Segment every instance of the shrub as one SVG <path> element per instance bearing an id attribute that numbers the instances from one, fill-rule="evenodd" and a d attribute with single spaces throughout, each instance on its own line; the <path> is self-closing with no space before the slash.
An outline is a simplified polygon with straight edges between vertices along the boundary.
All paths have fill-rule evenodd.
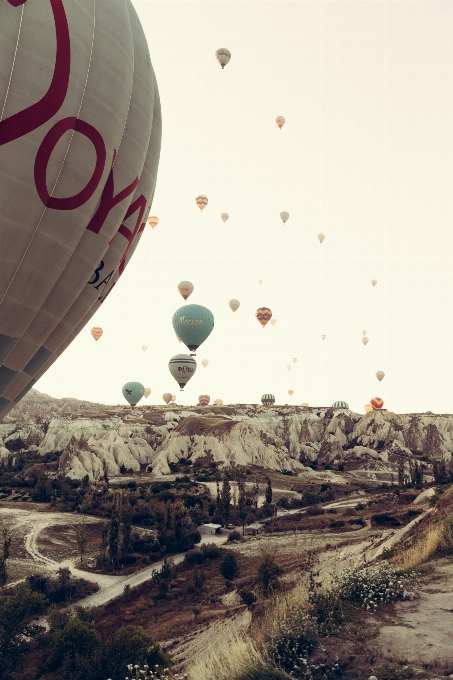
<path id="1" fill-rule="evenodd" d="M 337 509 L 335 508 L 327 508 L 327 513 L 331 514 L 335 514 L 337 513 Z"/>
<path id="2" fill-rule="evenodd" d="M 231 531 L 228 537 L 228 541 L 240 541 L 242 538 L 240 532 L 239 532 L 235 530 L 233 531 Z"/>
<path id="3" fill-rule="evenodd" d="M 221 574 L 226 581 L 231 581 L 237 577 L 239 573 L 239 569 L 236 557 L 232 551 L 228 551 L 220 565 L 220 570 Z"/>
<path id="4" fill-rule="evenodd" d="M 356 504 L 355 509 L 356 511 L 360 511 L 364 510 L 366 506 L 361 502 L 360 502 Z"/>
<path id="5" fill-rule="evenodd" d="M 255 595 L 252 590 L 246 589 L 242 589 L 239 593 L 242 603 L 248 606 L 252 605 L 257 599 Z"/>
<path id="6" fill-rule="evenodd" d="M 279 565 L 275 563 L 274 557 L 269 551 L 263 551 L 261 557 L 261 561 L 257 569 L 255 580 L 264 597 L 268 597 L 280 587 L 279 578 L 283 571 L 283 570 Z"/>
<path id="7" fill-rule="evenodd" d="M 318 632 L 315 619 L 309 614 L 298 608 L 292 606 L 288 611 L 284 619 L 278 622 L 276 634 L 269 636 L 268 645 L 268 653 L 273 662 L 278 666 L 292 675 L 302 666 L 306 663 L 307 659 L 312 653 L 316 646 Z"/>
<path id="8" fill-rule="evenodd" d="M 325 514 L 325 509 L 318 505 L 312 505 L 307 508 L 307 515 L 312 516 Z"/>
<path id="9" fill-rule="evenodd" d="M 350 507 L 346 507 L 343 512 L 343 514 L 347 516 L 354 515 L 356 514 L 356 510 Z"/>
<path id="10" fill-rule="evenodd" d="M 379 604 L 393 601 L 402 598 L 404 590 L 410 588 L 415 591 L 418 586 L 418 574 L 414 573 L 408 574 L 403 574 L 387 562 L 381 562 L 380 564 L 361 568 L 356 566 L 345 569 L 339 574 L 338 585 L 341 598 L 347 601 L 359 603 L 368 609 L 375 610 Z"/>
<path id="11" fill-rule="evenodd" d="M 221 555 L 221 550 L 214 542 L 209 544 L 205 544 L 201 546 L 201 551 L 203 555 L 204 559 L 209 559 L 213 560 L 218 559 Z"/>
<path id="12" fill-rule="evenodd" d="M 188 551 L 185 555 L 184 561 L 188 564 L 192 566 L 203 562 L 205 558 L 201 550 L 195 549 Z"/>

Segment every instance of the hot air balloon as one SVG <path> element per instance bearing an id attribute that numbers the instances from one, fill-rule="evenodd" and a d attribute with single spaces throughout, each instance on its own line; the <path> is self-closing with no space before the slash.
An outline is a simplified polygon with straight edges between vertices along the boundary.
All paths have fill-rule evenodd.
<path id="1" fill-rule="evenodd" d="M 202 363 L 203 367 L 206 368 L 209 363 L 209 360 L 205 359 L 203 359 L 201 363 Z"/>
<path id="2" fill-rule="evenodd" d="M 184 354 L 180 354 L 172 357 L 169 362 L 169 369 L 171 374 L 178 383 L 183 392 L 184 387 L 194 374 L 196 370 L 197 366 L 195 359 L 191 356 Z"/>
<path id="3" fill-rule="evenodd" d="M 385 402 L 381 399 L 382 398 L 376 397 L 370 400 L 370 405 L 372 406 L 373 410 L 379 410 L 383 407 L 384 403 Z"/>
<path id="4" fill-rule="evenodd" d="M 222 399 L 215 399 L 214 401 L 214 405 L 218 406 L 222 406 L 224 402 L 223 401 Z"/>
<path id="5" fill-rule="evenodd" d="M 385 373 L 382 371 L 378 371 L 376 374 L 377 379 L 380 381 L 385 377 Z"/>
<path id="6" fill-rule="evenodd" d="M 164 393 L 163 395 L 163 399 L 166 404 L 168 404 L 171 402 L 172 398 L 172 394 L 170 393 Z"/>
<path id="7" fill-rule="evenodd" d="M 185 300 L 191 295 L 194 289 L 194 288 L 193 284 L 189 281 L 181 281 L 178 285 L 178 290 L 184 299 Z"/>
<path id="8" fill-rule="evenodd" d="M 325 235 L 323 233 L 319 233 L 318 235 L 318 239 L 321 245 L 325 238 Z"/>
<path id="9" fill-rule="evenodd" d="M 0 374 L 7 378 L 1 380 L 0 419 L 18 402 L 89 322 L 117 281 L 134 251 L 147 220 L 155 188 L 160 149 L 161 121 L 159 97 L 144 33 L 130 0 L 110 0 L 108 10 L 94 13 L 94 5 L 86 11 L 72 11 L 69 2 L 39 2 L 38 15 L 30 2 L 2 2 L 0 29 L 0 91 L 8 94 L 0 124 L 0 172 L 2 176 L 0 202 L 1 279 L 0 284 Z"/>
<path id="10" fill-rule="evenodd" d="M 103 334 L 103 329 L 99 327 L 93 327 L 91 330 L 91 334 L 92 336 L 95 340 L 97 342 Z"/>
<path id="11" fill-rule="evenodd" d="M 284 225 L 289 218 L 289 213 L 285 211 L 284 211 L 280 213 L 280 217 Z"/>
<path id="12" fill-rule="evenodd" d="M 325 340 L 326 336 L 324 333 L 323 335 L 321 335 L 322 340 Z"/>
<path id="13" fill-rule="evenodd" d="M 151 393 L 151 389 L 149 388 L 145 388 L 144 397 L 147 398 L 149 397 Z"/>
<path id="14" fill-rule="evenodd" d="M 261 401 L 263 405 L 270 406 L 274 404 L 275 402 L 275 396 L 272 394 L 267 393 L 262 396 Z"/>
<path id="15" fill-rule="evenodd" d="M 304 402 L 300 405 L 303 407 L 309 407 L 309 403 L 305 402 Z"/>
<path id="16" fill-rule="evenodd" d="M 366 413 L 367 413 L 373 410 L 373 406 L 372 408 L 371 404 L 366 404 L 364 407 Z"/>
<path id="17" fill-rule="evenodd" d="M 377 281 L 378 280 L 375 279 L 371 280 L 371 283 L 373 287 L 375 287 L 377 283 Z"/>
<path id="18" fill-rule="evenodd" d="M 263 281 L 261 280 L 257 281 L 260 283 L 258 284 L 262 284 Z"/>
<path id="19" fill-rule="evenodd" d="M 337 401 L 332 404 L 332 408 L 338 408 L 349 409 L 349 408 L 348 404 L 344 401 Z"/>
<path id="20" fill-rule="evenodd" d="M 231 299 L 229 302 L 229 306 L 232 311 L 235 312 L 236 312 L 240 305 L 240 302 L 236 299 Z"/>
<path id="21" fill-rule="evenodd" d="M 225 223 L 229 218 L 229 214 L 227 213 L 223 213 L 221 214 L 221 218 Z"/>
<path id="22" fill-rule="evenodd" d="M 209 405 L 210 400 L 210 396 L 208 395 L 200 395 L 198 399 L 198 405 L 205 406 Z"/>
<path id="23" fill-rule="evenodd" d="M 369 341 L 369 338 L 367 337 L 363 337 L 362 340 L 363 345 L 367 345 Z"/>
<path id="24" fill-rule="evenodd" d="M 181 307 L 174 313 L 172 322 L 174 330 L 178 336 L 192 353 L 205 341 L 212 331 L 214 326 L 214 318 L 210 310 L 200 305 L 191 304 Z"/>
<path id="25" fill-rule="evenodd" d="M 294 391 L 292 390 L 288 390 L 288 395 L 291 396 L 293 395 Z"/>
<path id="26" fill-rule="evenodd" d="M 141 347 L 142 351 L 145 352 L 147 351 L 147 347 L 148 346 L 144 345 L 142 346 Z"/>
<path id="27" fill-rule="evenodd" d="M 198 195 L 195 200 L 196 200 L 196 203 L 202 212 L 208 203 L 208 199 L 206 196 L 202 195 Z"/>
<path id="28" fill-rule="evenodd" d="M 156 216 L 152 216 L 148 218 L 148 223 L 152 228 L 153 229 L 156 227 L 159 222 L 159 220 Z"/>
<path id="29" fill-rule="evenodd" d="M 231 58 L 231 54 L 229 50 L 225 48 L 220 48 L 215 52 L 215 56 L 222 68 L 223 71 L 224 67 L 224 66 L 228 64 Z"/>
<path id="30" fill-rule="evenodd" d="M 275 325 L 277 321 L 276 319 L 272 318 L 270 322 L 272 326 L 276 326 Z"/>
<path id="31" fill-rule="evenodd" d="M 175 403 L 176 401 L 176 397 L 177 399 L 176 395 L 172 395 L 171 402 L 171 403 Z"/>
<path id="32" fill-rule="evenodd" d="M 257 319 L 262 326 L 264 328 L 269 321 L 272 317 L 272 312 L 269 308 L 265 307 L 260 307 L 255 313 L 255 315 Z"/>
<path id="33" fill-rule="evenodd" d="M 291 369 L 291 365 L 286 365 L 287 370 L 289 371 Z"/>
<path id="34" fill-rule="evenodd" d="M 297 363 L 297 358 L 293 358 L 293 363 Z"/>
<path id="35" fill-rule="evenodd" d="M 140 401 L 143 396 L 145 392 L 145 388 L 141 383 L 137 382 L 129 382 L 124 385 L 122 389 L 123 396 L 129 404 L 133 407 Z"/>
<path id="36" fill-rule="evenodd" d="M 285 123 L 285 118 L 282 116 L 277 116 L 276 118 L 276 122 L 279 128 L 281 129 Z"/>
<path id="37" fill-rule="evenodd" d="M 364 336 L 366 336 L 367 332 L 366 330 L 362 330 L 363 337 Z"/>

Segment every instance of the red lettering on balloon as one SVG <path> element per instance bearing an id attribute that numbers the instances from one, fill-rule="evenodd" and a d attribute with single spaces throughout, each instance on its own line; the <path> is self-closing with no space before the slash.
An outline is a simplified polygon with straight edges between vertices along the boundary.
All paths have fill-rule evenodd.
<path id="1" fill-rule="evenodd" d="M 43 139 L 35 159 L 34 174 L 36 188 L 40 198 L 44 205 L 52 209 L 61 210 L 73 210 L 80 207 L 90 199 L 100 182 L 106 161 L 106 151 L 104 142 L 100 133 L 90 124 L 75 117 L 69 117 L 57 122 L 49 131 Z M 86 186 L 76 195 L 64 198 L 55 198 L 50 196 L 47 189 L 46 171 L 52 153 L 56 145 L 62 136 L 71 129 L 84 135 L 92 142 L 96 152 L 96 164 L 92 176 Z"/>
<path id="2" fill-rule="evenodd" d="M 130 206 L 125 216 L 125 220 L 139 210 L 138 217 L 133 232 L 132 232 L 122 223 L 117 233 L 121 234 L 128 240 L 128 244 L 120 262 L 119 269 L 119 275 L 121 276 L 125 267 L 125 259 L 128 251 L 131 246 L 136 235 L 142 225 L 142 219 L 147 206 L 147 199 L 141 194 Z"/>
<path id="3" fill-rule="evenodd" d="M 54 71 L 51 83 L 47 92 L 42 99 L 29 107 L 11 116 L 0 122 L 0 146 L 15 140 L 33 131 L 51 119 L 61 108 L 67 93 L 70 73 L 71 55 L 69 28 L 62 0 L 50 0 L 54 18 L 56 33 L 56 54 Z M 24 4 L 25 0 L 8 0 L 14 7 Z"/>
<path id="4" fill-rule="evenodd" d="M 111 169 L 101 196 L 99 207 L 87 227 L 87 229 L 97 234 L 99 233 L 109 213 L 115 206 L 134 192 L 137 186 L 139 181 L 137 176 L 134 181 L 115 196 L 114 193 L 114 186 L 113 165 L 116 155 L 116 150 L 114 153 Z"/>

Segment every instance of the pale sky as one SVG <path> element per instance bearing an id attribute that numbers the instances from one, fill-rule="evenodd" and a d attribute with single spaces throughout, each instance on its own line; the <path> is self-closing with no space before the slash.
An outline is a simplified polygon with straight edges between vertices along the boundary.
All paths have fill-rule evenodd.
<path id="1" fill-rule="evenodd" d="M 204 0 L 133 0 L 148 40 L 162 102 L 163 130 L 161 159 L 152 213 L 160 220 L 154 232 L 148 227 L 120 283 L 84 331 L 35 387 L 56 397 L 68 396 L 106 403 L 123 403 L 121 387 L 133 379 L 152 389 L 151 396 L 140 404 L 161 404 L 164 391 L 178 395 L 178 403 L 195 404 L 200 393 L 223 399 L 225 403 L 257 403 L 265 391 L 275 393 L 277 403 L 324 405 L 343 399 L 358 413 L 375 395 L 383 398 L 387 409 L 398 412 L 452 412 L 452 209 L 452 51 L 453 3 L 446 1 Z M 175 337 L 171 322 L 174 311 L 184 304 L 176 285 L 187 278 L 196 286 L 188 302 L 206 305 L 215 316 L 215 329 L 197 352 L 198 370 L 182 394 L 167 368 L 172 355 L 188 351 Z M 259 306 L 270 306 L 278 323 L 263 330 L 253 315 Z M 231 50 L 232 59 L 223 71 L 213 55 L 220 46 Z M 197 194 L 205 194 L 210 202 L 202 214 L 195 203 Z M 96 344 L 89 329 L 98 324 L 105 333 Z M 227 305 L 232 297 L 242 303 L 235 315 Z M 287 119 L 281 131 L 274 121 L 279 114 Z M 291 216 L 284 226 L 278 214 L 285 209 Z M 362 346 L 362 330 L 368 330 L 369 344 Z M 380 369 L 387 375 L 380 384 L 374 374 Z M 219 216 L 223 211 L 231 216 L 224 225 Z M 320 231 L 327 237 L 321 246 L 316 237 Z M 205 370 L 200 363 L 205 357 L 211 362 Z"/>

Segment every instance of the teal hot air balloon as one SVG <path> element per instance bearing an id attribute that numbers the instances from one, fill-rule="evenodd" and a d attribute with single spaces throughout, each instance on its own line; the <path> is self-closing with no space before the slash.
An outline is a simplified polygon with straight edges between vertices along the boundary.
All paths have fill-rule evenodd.
<path id="1" fill-rule="evenodd" d="M 197 363 L 192 357 L 186 354 L 179 354 L 172 357 L 169 362 L 169 369 L 172 376 L 178 383 L 182 392 L 186 383 L 187 383 L 194 374 L 197 368 Z"/>
<path id="2" fill-rule="evenodd" d="M 137 382 L 130 382 L 123 385 L 122 392 L 124 397 L 133 408 L 141 399 L 144 395 L 145 391 L 145 387 L 141 383 Z"/>
<path id="3" fill-rule="evenodd" d="M 214 324 L 214 317 L 210 310 L 203 306 L 194 304 L 190 304 L 180 308 L 174 313 L 172 322 L 175 333 L 188 348 L 194 357 L 195 350 L 205 341 L 212 331 Z"/>

